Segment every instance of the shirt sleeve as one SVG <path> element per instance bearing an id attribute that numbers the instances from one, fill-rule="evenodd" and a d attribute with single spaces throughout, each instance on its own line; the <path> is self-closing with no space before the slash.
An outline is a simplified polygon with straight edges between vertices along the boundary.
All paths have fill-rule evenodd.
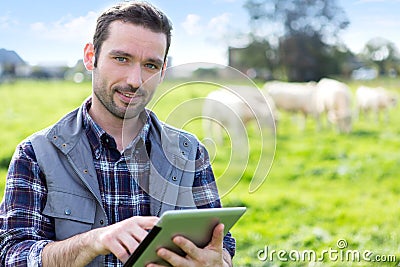
<path id="1" fill-rule="evenodd" d="M 41 266 L 41 254 L 44 246 L 54 239 L 54 222 L 49 218 L 43 215 L 41 211 L 43 210 L 46 202 L 47 194 L 45 179 L 37 163 L 31 143 L 27 141 L 20 144 L 17 148 L 12 158 L 8 172 L 5 191 L 2 203 L 0 205 L 0 266 Z"/>
<path id="2" fill-rule="evenodd" d="M 194 200 L 196 204 L 197 208 L 218 208 L 222 207 L 216 183 L 215 179 L 209 159 L 208 153 L 204 146 L 200 144 L 197 149 L 196 162 L 195 176 L 193 188 L 193 192 Z M 224 238 L 223 243 L 224 249 L 226 249 L 233 258 L 234 254 L 235 256 L 236 242 L 229 231 Z"/>

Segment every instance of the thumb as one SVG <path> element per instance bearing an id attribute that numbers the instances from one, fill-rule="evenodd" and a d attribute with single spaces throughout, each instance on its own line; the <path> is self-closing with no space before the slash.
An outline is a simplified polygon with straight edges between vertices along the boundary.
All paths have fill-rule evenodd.
<path id="1" fill-rule="evenodd" d="M 224 224 L 220 223 L 214 228 L 213 233 L 212 239 L 209 244 L 209 247 L 213 248 L 215 250 L 222 250 L 222 246 L 224 235 Z"/>

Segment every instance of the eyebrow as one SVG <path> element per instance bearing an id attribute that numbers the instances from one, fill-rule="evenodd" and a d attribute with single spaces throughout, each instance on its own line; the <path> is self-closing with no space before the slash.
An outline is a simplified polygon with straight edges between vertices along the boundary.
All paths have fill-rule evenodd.
<path id="1" fill-rule="evenodd" d="M 131 57 L 132 57 L 132 55 L 123 51 L 119 50 L 113 50 L 108 53 L 111 55 L 116 56 Z"/>
<path id="2" fill-rule="evenodd" d="M 132 58 L 134 57 L 130 54 L 121 50 L 111 50 L 109 53 L 110 55 L 114 56 L 118 56 Z M 153 63 L 157 65 L 162 66 L 164 63 L 164 61 L 160 59 L 156 58 L 148 58 L 146 61 Z"/>

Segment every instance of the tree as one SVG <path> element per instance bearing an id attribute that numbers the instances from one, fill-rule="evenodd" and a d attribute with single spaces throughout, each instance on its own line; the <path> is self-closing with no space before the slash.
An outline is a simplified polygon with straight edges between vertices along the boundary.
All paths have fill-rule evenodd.
<path id="1" fill-rule="evenodd" d="M 383 38 L 374 38 L 367 42 L 364 48 L 362 53 L 362 57 L 368 62 L 366 63 L 371 63 L 376 66 L 380 75 L 388 75 L 394 71 L 397 73 L 399 72 L 400 59 L 400 55 L 398 50 L 394 43 L 390 42 L 390 41 Z"/>
<path id="2" fill-rule="evenodd" d="M 336 4 L 336 0 L 247 0 L 244 7 L 248 12 L 250 16 L 250 24 L 254 38 L 263 38 L 270 42 L 272 46 L 276 46 L 279 52 L 280 64 L 284 66 L 288 80 L 293 81 L 317 80 L 326 75 L 329 69 L 325 67 L 328 61 L 333 59 L 331 50 L 338 41 L 338 33 L 347 27 L 349 22 L 343 10 Z"/>
<path id="3" fill-rule="evenodd" d="M 316 36 L 311 37 L 299 34 L 288 36 L 282 39 L 279 47 L 281 62 L 285 67 L 287 76 L 290 81 L 305 81 L 318 80 L 323 77 L 326 70 L 327 64 L 320 64 L 323 62 L 327 62 L 325 51 L 324 52 L 325 46 Z"/>
<path id="4" fill-rule="evenodd" d="M 276 56 L 271 48 L 269 43 L 265 41 L 258 41 L 254 40 L 249 44 L 245 47 L 241 48 L 229 48 L 229 65 L 247 74 L 252 78 L 268 79 L 271 72 L 273 72 L 277 64 L 276 61 L 277 61 Z M 252 71 L 254 75 L 250 75 Z"/>

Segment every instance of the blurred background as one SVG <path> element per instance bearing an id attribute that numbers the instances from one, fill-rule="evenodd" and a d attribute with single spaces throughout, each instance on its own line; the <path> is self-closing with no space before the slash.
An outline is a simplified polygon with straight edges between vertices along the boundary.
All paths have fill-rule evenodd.
<path id="1" fill-rule="evenodd" d="M 247 74 L 252 78 L 269 79 L 283 79 L 291 81 L 317 80 L 326 75 L 338 75 L 360 79 L 372 79 L 378 76 L 396 76 L 399 70 L 399 24 L 396 13 L 400 6 L 400 2 L 393 0 L 329 0 L 289 1 L 235 0 L 185 1 L 173 0 L 168 2 L 156 0 L 152 2 L 166 12 L 170 17 L 174 26 L 172 47 L 170 53 L 170 66 L 194 62 L 209 62 L 232 66 Z M 34 3 L 30 1 L 0 1 L 0 75 L 3 81 L 14 75 L 18 77 L 30 77 L 42 79 L 72 79 L 78 82 L 87 77 L 80 61 L 84 44 L 91 41 L 96 16 L 108 6 L 117 1 L 73 1 L 56 3 L 41 0 Z"/>
<path id="2" fill-rule="evenodd" d="M 256 123 L 246 125 L 250 151 L 245 162 L 231 162 L 232 140 L 227 132 L 222 143 L 211 143 L 212 163 L 217 178 L 227 173 L 235 181 L 222 200 L 225 206 L 248 206 L 247 213 L 232 230 L 238 244 L 235 266 L 393 266 L 400 261 L 400 237 L 398 232 L 400 183 L 398 178 L 400 171 L 400 111 L 397 102 L 400 86 L 400 22 L 398 18 L 400 2 L 396 0 L 215 0 L 168 1 L 153 0 L 153 4 L 164 10 L 174 24 L 173 37 L 168 62 L 171 71 L 159 90 L 169 94 L 151 105 L 160 118 L 170 123 L 182 121 L 175 116 L 185 115 L 193 118 L 201 114 L 202 102 L 196 102 L 189 113 L 176 108 L 188 108 L 181 103 L 203 98 L 220 87 L 206 82 L 180 86 L 191 79 L 198 81 L 217 80 L 223 85 L 237 84 L 262 88 L 269 82 L 278 80 L 290 85 L 316 84 L 325 77 L 338 81 L 350 91 L 351 131 L 341 132 L 326 122 L 320 128 L 318 122 L 309 116 L 302 120 L 297 109 L 293 114 L 278 108 L 279 118 L 268 146 L 259 136 Z M 96 18 L 105 8 L 117 2 L 104 0 L 76 1 L 0 1 L 0 198 L 4 192 L 8 165 L 17 144 L 32 133 L 50 125 L 79 105 L 91 92 L 91 74 L 85 71 L 81 59 L 85 43 L 91 41 Z M 393 100 L 367 114 L 359 114 L 357 92 L 360 87 L 383 88 Z M 332 249 L 342 252 L 343 258 L 305 259 L 292 260 L 287 254 L 282 258 L 270 257 L 266 250 L 315 251 L 318 258 L 324 250 Z M 199 121 L 183 125 L 202 140 L 208 135 Z M 249 190 L 251 182 L 262 166 L 265 177 L 258 178 L 259 185 L 256 190 Z M 372 254 L 369 261 L 356 254 L 371 250 Z M 371 100 L 374 104 L 379 97 L 374 95 Z"/>

